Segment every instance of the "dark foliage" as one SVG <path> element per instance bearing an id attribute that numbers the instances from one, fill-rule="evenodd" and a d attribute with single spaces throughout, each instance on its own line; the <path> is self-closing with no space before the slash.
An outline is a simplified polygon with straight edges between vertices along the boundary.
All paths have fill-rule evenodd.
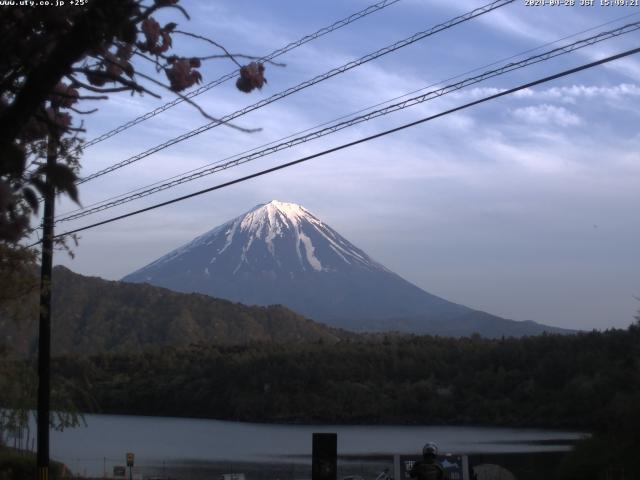
<path id="1" fill-rule="evenodd" d="M 184 349 L 166 348 L 134 354 L 114 354 L 82 358 L 71 356 L 57 359 L 55 367 L 63 377 L 73 379 L 81 389 L 92 391 L 96 401 L 93 412 L 205 417 L 248 421 L 369 423 L 476 424 L 559 427 L 601 431 L 640 431 L 640 329 L 633 327 L 628 330 L 585 333 L 571 336 L 549 335 L 519 339 L 491 340 L 479 338 L 398 337 L 366 341 L 344 341 L 331 345 L 322 342 L 281 345 L 267 343 L 232 347 L 201 346 Z"/>
<path id="2" fill-rule="evenodd" d="M 78 275 L 63 267 L 55 267 L 53 278 L 53 302 L 52 355 L 68 353 L 96 354 L 106 352 L 136 352 L 152 346 L 186 346 L 197 343 L 212 343 L 220 345 L 244 344 L 250 342 L 293 342 L 322 340 L 330 343 L 354 335 L 313 322 L 279 305 L 266 307 L 248 306 L 199 294 L 184 294 L 149 285 L 109 281 L 98 278 Z M 11 320 L 13 312 L 4 313 L 0 308 L 0 337 L 15 351 L 23 355 L 34 354 L 37 343 L 37 316 L 17 322 Z M 30 297 L 22 297 L 22 304 L 25 308 L 30 304 L 37 309 L 37 291 L 33 290 Z"/>
<path id="3" fill-rule="evenodd" d="M 56 192 L 65 194 L 78 203 L 76 183 L 82 141 L 76 136 L 84 131 L 80 117 L 96 112 L 82 107 L 85 101 L 106 100 L 110 94 L 121 92 L 159 96 L 154 90 L 160 87 L 169 90 L 193 105 L 208 119 L 215 120 L 180 92 L 202 82 L 199 70 L 202 60 L 226 58 L 241 66 L 226 49 L 211 39 L 189 32 L 179 30 L 176 21 L 162 25 L 153 17 L 162 10 L 172 10 L 177 13 L 177 20 L 189 20 L 188 12 L 179 5 L 179 0 L 92 0 L 85 2 L 69 2 L 65 5 L 28 8 L 17 6 L 0 6 L 0 43 L 7 48 L 0 49 L 0 242 L 16 243 L 30 231 L 30 215 L 38 212 L 38 194 L 44 194 L 49 181 Z M 215 46 L 223 54 L 203 57 L 185 57 L 171 52 L 174 35 L 184 35 L 197 38 Z M 263 86 L 264 66 L 256 61 L 244 67 L 241 78 L 244 93 Z M 46 155 L 59 157 L 56 165 L 46 166 Z M 146 75 L 143 64 L 155 67 L 156 75 Z"/>
<path id="4" fill-rule="evenodd" d="M 37 468 L 35 455 L 28 453 L 14 450 L 4 447 L 0 447 L 0 480 L 21 480 L 33 478 L 37 478 Z M 62 479 L 65 468 L 62 464 L 56 462 L 52 462 L 51 466 L 50 477 L 53 480 Z"/>

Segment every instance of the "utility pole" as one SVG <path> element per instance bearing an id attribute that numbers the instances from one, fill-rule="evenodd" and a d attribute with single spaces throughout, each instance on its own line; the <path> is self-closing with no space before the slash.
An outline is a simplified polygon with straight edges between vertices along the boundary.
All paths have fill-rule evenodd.
<path id="1" fill-rule="evenodd" d="M 43 232 L 41 266 L 40 299 L 39 318 L 38 385 L 37 422 L 37 456 L 38 480 L 49 480 L 49 430 L 50 408 L 50 354 L 51 332 L 51 298 L 53 247 L 53 229 L 55 190 L 50 175 L 56 165 L 58 141 L 56 129 L 51 127 L 48 139 L 47 152 L 47 175 L 44 194 Z"/>

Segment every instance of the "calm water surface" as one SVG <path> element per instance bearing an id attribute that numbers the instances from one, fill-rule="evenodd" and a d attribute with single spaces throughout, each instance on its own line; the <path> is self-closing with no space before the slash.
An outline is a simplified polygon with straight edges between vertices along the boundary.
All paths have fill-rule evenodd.
<path id="1" fill-rule="evenodd" d="M 86 415 L 88 426 L 51 433 L 51 457 L 63 462 L 75 470 L 101 476 L 105 470 L 109 472 L 114 464 L 122 464 L 126 452 L 135 452 L 137 464 L 163 465 L 178 462 L 268 462 L 309 463 L 312 432 L 334 432 L 338 434 L 338 454 L 344 456 L 365 457 L 373 455 L 418 454 L 426 441 L 437 441 L 441 451 L 467 454 L 484 453 L 547 452 L 569 449 L 568 444 L 584 435 L 577 432 L 530 429 L 424 426 L 267 425 L 199 419 L 105 415 Z"/>

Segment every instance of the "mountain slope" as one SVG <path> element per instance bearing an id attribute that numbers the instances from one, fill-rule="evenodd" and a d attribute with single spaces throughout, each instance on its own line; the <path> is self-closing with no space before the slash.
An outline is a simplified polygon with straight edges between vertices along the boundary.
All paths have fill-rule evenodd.
<path id="1" fill-rule="evenodd" d="M 197 292 L 248 304 L 262 305 L 282 304 L 306 316 L 331 325 L 360 330 L 394 330 L 422 333 L 443 334 L 443 329 L 461 335 L 482 332 L 484 323 L 511 322 L 437 297 L 417 287 L 381 265 L 301 206 L 275 201 L 257 206 L 248 212 L 219 226 L 146 266 L 124 277 L 125 282 L 144 282 L 183 292 Z M 521 331 L 510 324 L 510 334 L 518 335 L 542 332 L 553 328 L 528 324 Z M 473 330 L 462 325 L 473 325 Z"/>
<path id="2" fill-rule="evenodd" d="M 338 341 L 340 337 L 351 335 L 308 320 L 282 306 L 249 307 L 199 294 L 184 294 L 149 285 L 128 284 L 79 275 L 63 267 L 54 267 L 52 299 L 53 303 L 52 346 L 54 354 L 73 352 L 90 354 L 109 351 L 134 352 L 146 347 L 168 345 L 177 346 L 195 344 L 232 345 L 259 342 Z M 35 348 L 37 329 L 35 324 L 25 326 L 20 332 L 12 321 L 0 319 L 0 338 L 7 340 L 16 349 L 24 353 Z"/>

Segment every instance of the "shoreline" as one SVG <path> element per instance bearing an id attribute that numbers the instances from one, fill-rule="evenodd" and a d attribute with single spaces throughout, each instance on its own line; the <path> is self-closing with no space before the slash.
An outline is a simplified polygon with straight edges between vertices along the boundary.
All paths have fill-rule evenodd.
<path id="1" fill-rule="evenodd" d="M 306 462 L 277 461 L 265 459 L 261 461 L 233 461 L 180 459 L 143 463 L 133 468 L 134 475 L 157 477 L 179 480 L 206 480 L 215 479 L 225 474 L 243 474 L 247 480 L 311 480 L 311 457 L 307 456 Z M 520 479 L 546 478 L 550 480 L 556 478 L 555 474 L 566 452 L 540 452 L 534 453 L 482 454 L 469 455 L 469 465 L 474 466 L 485 464 L 499 465 L 513 472 Z M 360 476 L 364 480 L 372 480 L 387 467 L 393 473 L 393 457 L 365 456 L 345 458 L 339 454 L 337 464 L 337 476 L 339 480 L 349 476 Z M 105 474 L 110 478 L 110 469 L 106 468 L 103 472 L 92 471 L 92 475 L 101 477 Z M 82 466 L 79 471 L 71 466 L 72 471 L 83 476 Z"/>

